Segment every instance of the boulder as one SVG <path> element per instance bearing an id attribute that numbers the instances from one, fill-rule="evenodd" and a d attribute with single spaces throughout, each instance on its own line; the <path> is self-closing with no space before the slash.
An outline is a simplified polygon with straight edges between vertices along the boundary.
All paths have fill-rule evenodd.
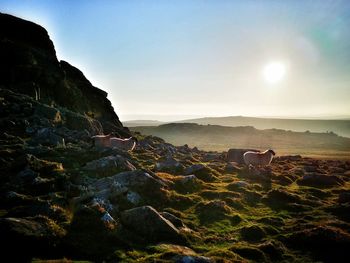
<path id="1" fill-rule="evenodd" d="M 55 146 L 64 145 L 64 143 L 65 145 L 64 138 L 60 136 L 55 133 L 53 128 L 42 128 L 38 130 L 37 131 L 33 137 L 30 142 L 30 144 L 35 145 L 42 144 L 40 145 L 51 146 Z"/>
<path id="2" fill-rule="evenodd" d="M 168 157 L 168 158 L 155 164 L 155 171 L 161 172 L 165 172 L 174 173 L 172 174 L 180 173 L 183 171 L 184 167 L 180 162 L 175 159 L 171 157 Z"/>
<path id="3" fill-rule="evenodd" d="M 132 171 L 137 169 L 125 158 L 119 155 L 115 155 L 117 156 L 109 156 L 105 157 L 86 163 L 86 164 L 82 169 L 99 177 L 103 177 L 110 176 L 117 173 L 117 172 L 126 171 Z"/>
<path id="4" fill-rule="evenodd" d="M 203 164 L 195 164 L 186 168 L 183 172 L 187 175 L 195 174 L 194 175 L 201 180 L 208 182 L 214 181 L 216 178 L 217 172 L 215 171 Z"/>
<path id="5" fill-rule="evenodd" d="M 158 213 L 153 207 L 149 206 L 142 206 L 144 207 L 139 207 L 128 210 L 122 212 L 120 217 L 120 221 L 124 227 L 142 237 L 146 240 L 150 242 L 168 241 L 177 242 L 181 241 L 181 236 L 178 229 L 168 220 Z"/>
<path id="6" fill-rule="evenodd" d="M 288 235 L 285 241 L 289 246 L 310 252 L 313 254 L 316 261 L 333 262 L 344 262 L 344 259 L 346 259 L 348 254 L 348 249 L 350 245 L 350 234 L 338 228 L 325 225 L 317 225 L 319 226 L 309 227 L 306 229 L 295 232 Z"/>
<path id="7" fill-rule="evenodd" d="M 350 191 L 346 192 L 343 192 L 339 194 L 338 201 L 340 204 L 343 203 L 350 203 Z"/>
<path id="8" fill-rule="evenodd" d="M 183 223 L 181 219 L 172 214 L 168 212 L 161 212 L 160 215 L 164 217 L 166 219 L 170 221 L 175 227 L 180 228 L 186 227 L 184 223 Z"/>
<path id="9" fill-rule="evenodd" d="M 243 227 L 240 231 L 240 233 L 243 239 L 247 241 L 251 241 L 254 242 L 259 241 L 264 238 L 266 237 L 266 232 L 261 227 L 257 225 L 252 225 L 254 226 Z"/>
<path id="10" fill-rule="evenodd" d="M 63 237 L 67 232 L 59 226 L 53 221 L 45 217 L 39 217 L 17 218 L 8 217 L 8 218 L 0 218 L 0 241 L 2 245 L 2 258 L 11 258 L 11 261 L 16 262 L 27 262 L 34 256 L 40 254 L 42 255 L 43 251 L 48 254 L 53 251 L 54 247 L 59 243 L 59 239 Z M 13 251 L 17 251 L 19 248 L 21 253 L 13 253 Z"/>
<path id="11" fill-rule="evenodd" d="M 239 172 L 242 168 L 238 166 L 238 163 L 232 162 L 228 162 L 225 167 L 225 172 L 228 173 L 234 173 Z"/>
<path id="12" fill-rule="evenodd" d="M 304 175 L 301 179 L 297 180 L 297 183 L 300 185 L 310 186 L 317 187 L 328 187 L 339 186 L 344 184 L 344 182 L 339 176 L 333 175 L 329 175 L 317 173 L 309 173 Z"/>
<path id="13" fill-rule="evenodd" d="M 175 189 L 180 192 L 183 193 L 185 193 L 197 191 L 200 189 L 201 189 L 202 185 L 203 182 L 196 177 L 196 176 L 192 174 L 193 175 L 179 176 L 175 181 Z"/>
<path id="14" fill-rule="evenodd" d="M 123 207 L 120 208 L 129 208 L 132 206 L 137 205 L 147 200 L 149 201 L 153 201 L 157 200 L 163 196 L 162 188 L 167 186 L 164 182 L 157 178 L 152 177 L 151 175 L 141 170 L 135 170 L 128 172 L 122 172 L 117 174 L 113 176 L 102 178 L 92 183 L 89 187 L 92 191 L 92 195 L 99 198 L 104 199 L 108 199 L 114 203 L 117 203 Z"/>

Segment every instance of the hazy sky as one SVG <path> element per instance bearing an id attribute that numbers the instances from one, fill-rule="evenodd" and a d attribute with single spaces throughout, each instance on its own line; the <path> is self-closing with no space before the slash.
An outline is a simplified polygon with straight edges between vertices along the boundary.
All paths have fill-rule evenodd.
<path id="1" fill-rule="evenodd" d="M 199 116 L 226 116 L 230 115 L 322 117 L 350 115 L 350 1 L 321 0 L 317 1 L 242 1 L 189 1 L 135 1 L 129 0 L 121 1 L 0 1 L 1 12 L 9 13 L 38 23 L 46 28 L 54 42 L 58 58 L 67 61 L 82 70 L 87 78 L 96 86 L 107 91 L 117 113 L 122 120 L 143 118 L 164 119 L 160 115 L 171 115 L 171 119 Z M 283 66 L 284 74 L 280 81 L 271 84 L 263 73 L 265 66 L 276 62 Z"/>

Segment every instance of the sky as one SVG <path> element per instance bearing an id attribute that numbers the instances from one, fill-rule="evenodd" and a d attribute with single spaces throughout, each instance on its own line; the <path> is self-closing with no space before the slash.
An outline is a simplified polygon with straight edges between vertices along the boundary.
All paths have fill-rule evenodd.
<path id="1" fill-rule="evenodd" d="M 58 59 L 67 61 L 81 70 L 93 85 L 108 92 L 108 96 L 121 120 L 140 119 L 156 119 L 165 121 L 208 116 L 253 116 L 319 118 L 350 117 L 350 1 L 324 0 L 320 1 L 224 0 L 209 1 L 204 0 L 144 1 L 125 0 L 113 1 L 101 1 L 0 0 L 0 11 L 38 23 L 47 29 L 56 49 Z M 265 72 L 277 63 L 282 70 Z"/>

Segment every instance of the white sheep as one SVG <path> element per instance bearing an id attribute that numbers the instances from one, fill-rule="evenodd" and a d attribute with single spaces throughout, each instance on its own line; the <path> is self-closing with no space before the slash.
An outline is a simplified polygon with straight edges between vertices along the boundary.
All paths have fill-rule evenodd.
<path id="1" fill-rule="evenodd" d="M 109 134 L 107 135 L 96 135 L 91 137 L 93 143 L 92 146 L 99 147 L 111 147 L 110 142 L 111 135 Z"/>
<path id="2" fill-rule="evenodd" d="M 132 137 L 125 139 L 115 137 L 111 137 L 113 138 L 110 138 L 110 147 L 115 148 L 126 151 L 131 151 L 135 148 L 137 140 L 136 138 Z"/>
<path id="3" fill-rule="evenodd" d="M 270 164 L 275 154 L 276 153 L 272 150 L 270 149 L 263 152 L 258 152 L 248 151 L 243 154 L 243 158 L 246 165 L 249 166 L 251 165 L 256 166 L 265 166 Z"/>

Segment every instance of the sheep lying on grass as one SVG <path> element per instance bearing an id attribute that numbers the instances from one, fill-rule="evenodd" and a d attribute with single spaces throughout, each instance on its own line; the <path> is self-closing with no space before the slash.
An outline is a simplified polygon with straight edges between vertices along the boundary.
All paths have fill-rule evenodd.
<path id="1" fill-rule="evenodd" d="M 124 139 L 115 137 L 113 137 L 109 134 L 110 135 L 96 135 L 91 137 L 92 139 L 92 146 L 99 147 L 104 147 L 115 148 L 126 151 L 131 151 L 135 148 L 137 141 L 137 139 L 133 137 L 128 138 Z"/>
<path id="2" fill-rule="evenodd" d="M 270 149 L 263 152 L 257 152 L 249 151 L 244 153 L 243 155 L 244 161 L 247 166 L 253 165 L 254 166 L 265 166 L 270 164 L 273 158 L 274 155 L 275 157 L 275 152 L 272 150 Z"/>

